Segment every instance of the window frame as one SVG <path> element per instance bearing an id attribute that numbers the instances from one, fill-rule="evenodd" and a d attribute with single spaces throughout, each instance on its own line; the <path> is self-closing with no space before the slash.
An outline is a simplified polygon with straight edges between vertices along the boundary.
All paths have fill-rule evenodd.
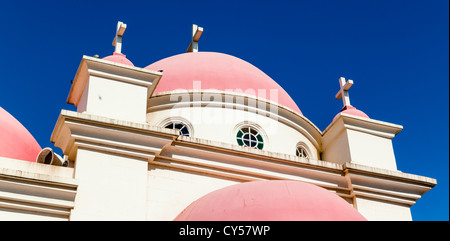
<path id="1" fill-rule="evenodd" d="M 303 143 L 299 143 L 296 145 L 295 152 L 295 156 L 299 157 L 300 158 L 310 159 L 311 157 L 311 153 L 310 155 L 309 148 Z M 297 154 L 301 154 L 305 155 L 306 153 L 306 158 L 305 156 L 301 156 Z"/>
<path id="2" fill-rule="evenodd" d="M 243 125 L 238 127 L 236 132 L 235 139 L 235 140 L 239 146 L 240 146 L 261 150 L 263 150 L 266 144 L 265 140 L 264 135 L 260 130 L 259 128 L 255 128 L 254 126 L 250 125 Z M 244 137 L 247 136 L 247 138 Z"/>
<path id="3" fill-rule="evenodd" d="M 163 119 L 165 120 L 159 122 L 158 126 L 165 128 L 174 130 L 178 130 L 178 134 L 181 136 L 193 137 L 194 130 L 192 125 L 188 121 L 183 118 L 179 117 L 170 117 L 172 118 Z M 185 135 L 182 130 L 184 128 L 187 130 L 188 134 L 189 135 Z M 176 126 L 177 125 L 182 125 L 182 127 L 178 129 L 179 128 L 175 128 Z M 170 125 L 173 124 L 172 128 L 168 128 L 169 124 Z"/>

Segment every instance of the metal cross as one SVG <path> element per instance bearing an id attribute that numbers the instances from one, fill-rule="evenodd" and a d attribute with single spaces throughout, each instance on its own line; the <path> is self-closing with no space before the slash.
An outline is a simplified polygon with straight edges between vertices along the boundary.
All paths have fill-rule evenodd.
<path id="1" fill-rule="evenodd" d="M 122 22 L 118 21 L 117 26 L 116 32 L 116 36 L 114 38 L 112 45 L 115 46 L 115 52 L 117 53 L 121 53 L 122 45 L 122 37 L 124 33 L 127 26 L 127 25 Z"/>
<path id="2" fill-rule="evenodd" d="M 192 29 L 192 37 L 191 41 L 187 50 L 187 52 L 198 52 L 198 42 L 200 38 L 203 31 L 203 28 L 201 27 L 196 26 L 198 25 L 193 24 Z"/>
<path id="3" fill-rule="evenodd" d="M 345 81 L 345 79 L 344 77 L 340 77 L 339 79 L 340 85 L 340 89 L 336 95 L 335 98 L 337 99 L 341 99 L 342 97 L 344 106 L 351 106 L 348 91 L 353 84 L 353 80 L 351 80 Z"/>

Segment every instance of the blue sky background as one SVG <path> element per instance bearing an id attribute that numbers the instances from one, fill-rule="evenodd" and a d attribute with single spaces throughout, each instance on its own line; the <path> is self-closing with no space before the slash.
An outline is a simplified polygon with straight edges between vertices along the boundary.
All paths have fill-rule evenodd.
<path id="1" fill-rule="evenodd" d="M 76 110 L 74 106 L 65 103 L 70 87 L 82 56 L 98 54 L 103 58 L 115 51 L 112 45 L 117 21 L 124 21 L 128 26 L 124 36 L 122 52 L 138 67 L 144 67 L 163 58 L 185 52 L 190 41 L 191 25 L 195 23 L 205 28 L 199 44 L 199 50 L 226 53 L 250 62 L 278 82 L 294 99 L 305 116 L 323 131 L 342 107 L 342 101 L 334 98 L 339 88 L 338 78 L 342 76 L 355 80 L 350 92 L 351 103 L 374 119 L 402 125 L 404 129 L 393 140 L 398 169 L 404 172 L 435 178 L 439 183 L 412 207 L 413 220 L 449 220 L 449 1 L 441 0 L 295 1 L 122 1 L 78 1 L 2 1 L 0 8 L 0 106 L 16 117 L 35 137 L 42 147 L 53 147 L 50 137 L 61 109 Z"/>

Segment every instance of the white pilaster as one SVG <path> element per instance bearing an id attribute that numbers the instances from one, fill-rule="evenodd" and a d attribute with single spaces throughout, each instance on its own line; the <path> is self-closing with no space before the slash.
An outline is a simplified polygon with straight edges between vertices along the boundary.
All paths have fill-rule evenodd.
<path id="1" fill-rule="evenodd" d="M 142 123 L 146 121 L 147 100 L 153 92 L 163 73 L 121 64 L 105 60 L 84 56 L 83 57 L 70 90 L 67 103 L 77 105 L 77 111 L 123 120 L 138 122 Z"/>
<path id="2" fill-rule="evenodd" d="M 336 119 L 327 127 L 323 133 L 322 148 L 322 160 L 343 164 L 346 162 L 359 164 L 379 168 L 391 170 L 397 170 L 396 162 L 392 144 L 392 139 L 402 130 L 402 126 L 375 120 L 353 116 L 348 114 L 340 113 Z"/>

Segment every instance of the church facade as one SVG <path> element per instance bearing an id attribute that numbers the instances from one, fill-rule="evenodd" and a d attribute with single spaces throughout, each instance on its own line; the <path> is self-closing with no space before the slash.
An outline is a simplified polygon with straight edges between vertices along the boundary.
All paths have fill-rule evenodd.
<path id="1" fill-rule="evenodd" d="M 283 88 L 263 72 L 251 64 L 236 57 L 221 53 L 198 51 L 198 43 L 204 28 L 193 25 L 192 40 L 187 52 L 160 60 L 144 68 L 137 67 L 121 52 L 122 38 L 127 25 L 119 22 L 113 44 L 116 48 L 114 54 L 103 58 L 83 56 L 68 95 L 67 102 L 76 106 L 78 111 L 61 110 L 50 139 L 62 152 L 62 156 L 47 148 L 41 149 L 24 127 L 1 108 L 0 147 L 0 220 L 7 220 L 412 220 L 410 207 L 437 183 L 435 179 L 401 172 L 397 169 L 392 140 L 402 130 L 402 126 L 373 119 L 350 104 L 349 90 L 354 81 L 339 77 L 339 90 L 335 98 L 342 99 L 344 106 L 325 130 L 321 130 L 302 114 L 301 110 Z"/>

